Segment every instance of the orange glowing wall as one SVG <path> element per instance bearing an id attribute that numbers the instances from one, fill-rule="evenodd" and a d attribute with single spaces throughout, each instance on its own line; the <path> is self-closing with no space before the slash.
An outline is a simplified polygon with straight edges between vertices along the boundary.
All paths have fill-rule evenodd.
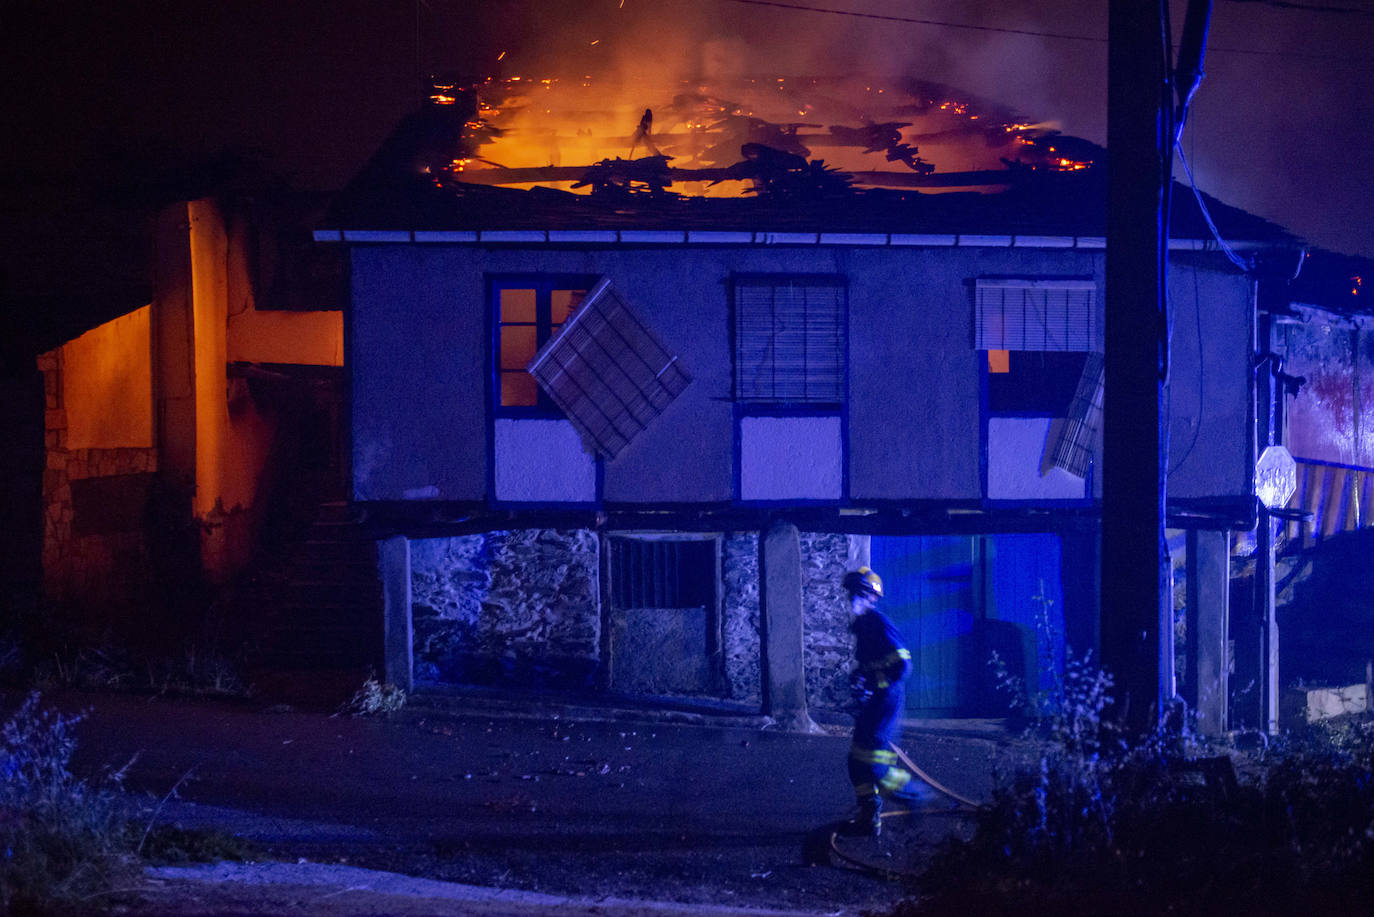
<path id="1" fill-rule="evenodd" d="M 151 448 L 154 444 L 150 335 L 150 306 L 146 306 L 94 328 L 63 346 L 61 384 L 67 422 L 66 449 Z"/>

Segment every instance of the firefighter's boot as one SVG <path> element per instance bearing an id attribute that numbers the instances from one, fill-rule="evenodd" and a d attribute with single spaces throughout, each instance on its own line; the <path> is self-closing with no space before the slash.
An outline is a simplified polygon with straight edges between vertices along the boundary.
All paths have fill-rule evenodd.
<path id="1" fill-rule="evenodd" d="M 867 836 L 876 837 L 881 834 L 881 820 L 882 798 L 877 795 L 860 800 L 858 812 L 854 818 L 849 824 L 845 833 L 854 836 Z"/>

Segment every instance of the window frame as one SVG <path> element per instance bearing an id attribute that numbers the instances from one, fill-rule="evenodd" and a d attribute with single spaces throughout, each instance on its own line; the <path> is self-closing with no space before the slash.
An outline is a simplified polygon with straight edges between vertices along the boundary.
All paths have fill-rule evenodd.
<path id="1" fill-rule="evenodd" d="M 847 414 L 849 379 L 849 286 L 847 276 L 839 274 L 737 273 L 729 277 L 729 337 L 731 376 L 731 400 L 736 406 L 737 414 L 760 416 L 805 416 Z M 739 291 L 740 287 L 776 287 L 780 286 L 829 287 L 839 289 L 839 399 L 835 401 L 802 401 L 747 399 L 741 396 L 740 388 Z"/>
<path id="2" fill-rule="evenodd" d="M 735 504 L 749 506 L 804 505 L 828 506 L 847 505 L 850 498 L 849 396 L 850 392 L 850 309 L 848 276 L 843 274 L 820 274 L 766 272 L 731 274 L 728 280 L 728 320 L 733 439 L 732 450 L 732 499 Z M 736 291 L 741 286 L 777 286 L 781 285 L 837 287 L 840 291 L 839 312 L 840 342 L 840 400 L 836 402 L 801 402 L 742 400 L 738 391 L 738 301 Z M 758 417 L 837 417 L 840 425 L 840 496 L 836 499 L 799 498 L 784 500 L 745 500 L 742 493 L 743 455 L 743 420 Z"/>
<path id="3" fill-rule="evenodd" d="M 1065 288 L 1071 290 L 1089 290 L 1087 349 L 1053 346 L 1019 350 L 1030 353 L 1069 353 L 1089 355 L 1101 353 L 1101 322 L 1098 314 L 1100 285 L 1095 277 L 1085 274 L 1059 275 L 1043 274 L 1039 275 L 983 275 L 969 278 L 968 283 L 971 301 L 972 349 L 978 356 L 980 414 L 979 433 L 980 488 L 984 502 L 996 505 L 1042 505 L 1049 503 L 1068 505 L 1087 505 L 1093 503 L 1095 463 L 1089 463 L 1084 481 L 1084 496 L 1079 498 L 1040 500 L 989 498 L 990 425 L 993 418 L 1041 418 L 1062 419 L 1063 415 L 1034 410 L 993 410 L 991 404 L 991 372 L 988 355 L 995 350 L 980 345 L 979 284 L 1022 286 L 1031 290 Z M 1076 398 L 1072 396 L 1066 409 L 1071 412 Z"/>
<path id="4" fill-rule="evenodd" d="M 527 326 L 531 323 L 503 322 L 500 311 L 500 292 L 509 289 L 533 289 L 535 293 L 535 349 L 531 359 L 555 333 L 552 320 L 552 295 L 555 291 L 578 290 L 588 294 L 601 278 L 598 274 L 521 272 L 489 274 L 485 275 L 488 333 L 488 403 L 494 418 L 564 419 L 565 415 L 531 376 L 530 380 L 536 390 L 536 403 L 532 405 L 503 405 L 501 401 L 504 370 L 501 364 L 502 329 L 507 325 Z"/>

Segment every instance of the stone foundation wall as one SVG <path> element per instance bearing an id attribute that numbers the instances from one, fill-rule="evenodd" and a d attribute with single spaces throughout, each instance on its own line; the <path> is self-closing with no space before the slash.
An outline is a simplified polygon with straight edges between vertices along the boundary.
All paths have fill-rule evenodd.
<path id="1" fill-rule="evenodd" d="M 808 707 L 833 711 L 843 710 L 852 699 L 847 676 L 853 665 L 853 647 L 847 598 L 842 587 L 842 579 L 848 568 L 849 537 L 845 535 L 802 532 L 801 540 L 804 628 L 803 645 Z"/>
<path id="2" fill-rule="evenodd" d="M 722 583 L 723 651 L 728 700 L 762 705 L 759 581 L 759 546 L 757 533 L 731 533 L 724 537 L 722 547 L 723 572 Z"/>
<path id="3" fill-rule="evenodd" d="M 73 496 L 73 483 L 106 478 L 114 493 L 147 494 L 149 483 L 138 476 L 149 476 L 158 470 L 155 448 L 67 449 L 67 416 L 62 401 L 62 348 L 40 355 L 36 364 L 43 376 L 46 403 L 45 422 L 45 469 L 43 479 L 44 530 L 43 537 L 44 593 L 49 600 L 61 603 L 106 604 L 137 602 L 151 583 L 150 557 L 144 517 L 77 520 Z"/>
<path id="4" fill-rule="evenodd" d="M 594 686 L 600 662 L 599 547 L 597 534 L 588 530 L 510 530 L 455 538 L 415 540 L 411 544 L 412 594 L 416 679 L 464 684 L 573 688 Z"/>
<path id="5" fill-rule="evenodd" d="M 411 541 L 412 602 L 417 680 L 461 684 L 578 688 L 596 688 L 601 669 L 600 544 L 593 531 L 514 530 L 444 539 Z M 822 709 L 841 710 L 849 700 L 848 675 L 852 658 L 848 613 L 840 583 L 847 566 L 848 540 L 843 534 L 803 533 L 801 537 L 805 626 L 804 645 L 808 703 Z M 722 539 L 721 621 L 723 678 L 722 699 L 749 704 L 762 704 L 758 534 L 728 533 Z"/>

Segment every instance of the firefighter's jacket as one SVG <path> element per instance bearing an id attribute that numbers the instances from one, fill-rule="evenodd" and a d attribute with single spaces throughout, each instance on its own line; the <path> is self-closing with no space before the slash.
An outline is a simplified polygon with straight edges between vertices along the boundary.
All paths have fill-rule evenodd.
<path id="1" fill-rule="evenodd" d="M 912 668 L 911 656 L 894 624 L 887 616 L 876 610 L 870 610 L 854 618 L 851 627 L 855 635 L 857 672 L 863 679 L 864 688 L 871 693 L 862 704 L 853 735 L 853 744 L 859 748 L 882 749 L 894 740 L 905 700 L 904 683 Z"/>

